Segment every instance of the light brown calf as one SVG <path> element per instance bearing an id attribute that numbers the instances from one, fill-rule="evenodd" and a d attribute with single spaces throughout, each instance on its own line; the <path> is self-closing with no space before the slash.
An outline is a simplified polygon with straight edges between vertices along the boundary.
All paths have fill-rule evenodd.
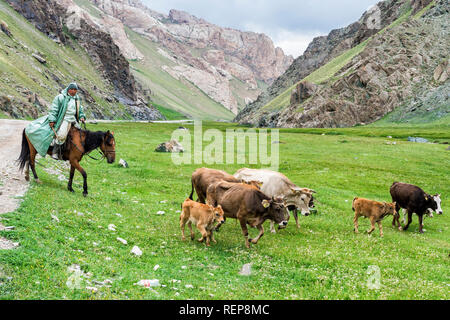
<path id="1" fill-rule="evenodd" d="M 185 224 L 187 223 L 190 230 L 191 240 L 195 239 L 191 224 L 194 223 L 202 235 L 203 236 L 197 240 L 200 242 L 206 241 L 206 245 L 209 246 L 211 239 L 215 244 L 216 242 L 213 235 L 213 231 L 215 227 L 215 221 L 219 225 L 224 222 L 224 213 L 221 206 L 213 207 L 213 206 L 196 202 L 187 198 L 182 205 L 182 211 L 180 217 L 180 226 L 182 233 L 182 240 L 185 240 Z"/>
<path id="2" fill-rule="evenodd" d="M 370 219 L 371 227 L 368 231 L 369 234 L 371 234 L 375 228 L 375 222 L 377 223 L 380 231 L 380 236 L 383 236 L 382 226 L 381 221 L 384 217 L 388 215 L 392 215 L 396 216 L 398 214 L 395 208 L 396 204 L 395 202 L 391 203 L 381 202 L 355 197 L 352 203 L 352 209 L 355 213 L 354 220 L 354 229 L 355 233 L 358 233 L 358 217 L 362 216 Z"/>

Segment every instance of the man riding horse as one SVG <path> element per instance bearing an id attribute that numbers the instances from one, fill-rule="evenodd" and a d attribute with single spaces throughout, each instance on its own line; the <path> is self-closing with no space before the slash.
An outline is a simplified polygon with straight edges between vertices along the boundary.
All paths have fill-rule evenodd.
<path id="1" fill-rule="evenodd" d="M 32 122 L 26 129 L 26 135 L 41 156 L 45 157 L 50 146 L 53 146 L 52 157 L 57 160 L 60 159 L 61 147 L 64 143 L 72 125 L 80 129 L 79 122 L 85 123 L 86 118 L 77 93 L 78 87 L 76 83 L 70 83 L 68 87 L 60 92 L 54 99 L 51 108 L 47 117 L 40 118 Z"/>
<path id="2" fill-rule="evenodd" d="M 35 167 L 35 158 L 37 153 L 43 157 L 47 154 L 51 154 L 56 159 L 70 161 L 70 173 L 68 185 L 68 190 L 74 192 L 72 185 L 75 170 L 79 171 L 83 177 L 83 194 L 85 197 L 88 193 L 87 178 L 87 172 L 81 167 L 80 162 L 83 156 L 98 148 L 100 151 L 110 164 L 115 161 L 115 141 L 113 132 L 81 130 L 79 122 L 84 123 L 86 118 L 77 93 L 78 88 L 76 83 L 72 83 L 55 98 L 48 115 L 39 118 L 30 123 L 23 131 L 22 146 L 21 153 L 18 160 L 20 170 L 26 169 L 25 174 L 25 179 L 29 181 L 29 168 L 31 168 L 36 182 L 40 183 Z M 60 149 L 68 137 L 68 141 L 65 145 L 64 151 Z"/>

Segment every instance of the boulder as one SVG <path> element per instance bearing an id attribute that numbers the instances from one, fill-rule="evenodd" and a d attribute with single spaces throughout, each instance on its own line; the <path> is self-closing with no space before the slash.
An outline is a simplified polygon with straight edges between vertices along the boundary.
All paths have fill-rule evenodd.
<path id="1" fill-rule="evenodd" d="M 41 56 L 37 54 L 33 53 L 32 56 L 38 61 L 42 64 L 46 64 L 47 63 L 46 59 Z"/>
<path id="2" fill-rule="evenodd" d="M 165 142 L 160 144 L 155 150 L 157 152 L 184 152 L 184 149 L 180 143 L 176 140 L 170 140 L 169 142 Z"/>
<path id="3" fill-rule="evenodd" d="M 0 20 L 0 27 L 1 31 L 3 31 L 8 37 L 12 37 L 12 34 L 9 29 L 7 23 L 2 20 Z"/>
<path id="4" fill-rule="evenodd" d="M 448 60 L 447 60 L 438 65 L 438 66 L 434 71 L 433 77 L 435 81 L 442 83 L 446 81 L 450 72 L 450 66 L 448 62 Z"/>

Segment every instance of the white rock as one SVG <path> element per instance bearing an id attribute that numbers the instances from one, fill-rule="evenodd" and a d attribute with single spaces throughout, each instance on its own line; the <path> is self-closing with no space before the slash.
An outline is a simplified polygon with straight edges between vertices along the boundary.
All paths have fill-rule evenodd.
<path id="1" fill-rule="evenodd" d="M 108 226 L 108 230 L 115 231 L 116 231 L 116 226 L 113 224 L 109 224 Z"/>
<path id="2" fill-rule="evenodd" d="M 135 285 L 143 286 L 148 288 L 151 287 L 160 287 L 161 285 L 158 279 L 143 279 L 145 280 L 141 280 L 137 283 Z"/>
<path id="3" fill-rule="evenodd" d="M 252 263 L 246 263 L 248 264 L 244 264 L 240 272 L 239 271 L 239 275 L 248 276 L 252 275 L 251 274 L 251 267 Z"/>
<path id="4" fill-rule="evenodd" d="M 154 266 L 153 270 L 155 271 L 159 269 L 160 267 L 158 264 Z"/>
<path id="5" fill-rule="evenodd" d="M 126 245 L 127 244 L 127 240 L 123 239 L 124 238 L 117 237 L 116 239 L 122 243 Z"/>
<path id="6" fill-rule="evenodd" d="M 194 286 L 190 284 L 188 284 L 184 286 L 189 289 L 190 288 L 194 288 Z"/>
<path id="7" fill-rule="evenodd" d="M 155 214 L 160 215 L 164 215 L 165 213 L 165 211 L 159 211 Z"/>
<path id="8" fill-rule="evenodd" d="M 141 256 L 143 252 L 142 251 L 138 246 L 134 246 L 131 251 L 131 253 L 135 254 L 137 256 Z"/>
<path id="9" fill-rule="evenodd" d="M 121 165 L 125 168 L 128 168 L 129 167 L 127 162 L 123 159 L 120 159 L 119 161 L 119 165 Z"/>

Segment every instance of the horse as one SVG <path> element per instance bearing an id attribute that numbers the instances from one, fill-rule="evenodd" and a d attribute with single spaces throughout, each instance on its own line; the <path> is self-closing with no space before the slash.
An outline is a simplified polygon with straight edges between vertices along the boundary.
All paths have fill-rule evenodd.
<path id="1" fill-rule="evenodd" d="M 68 160 L 70 163 L 70 177 L 67 188 L 70 192 L 74 192 L 72 185 L 75 169 L 79 171 L 83 177 L 83 195 L 85 198 L 88 194 L 87 177 L 86 171 L 81 167 L 80 162 L 83 156 L 96 149 L 100 148 L 103 158 L 106 158 L 108 163 L 111 164 L 115 161 L 115 139 L 113 133 L 108 130 L 107 132 L 98 131 L 94 132 L 87 130 L 78 129 L 72 126 L 67 136 L 63 149 L 62 156 L 62 160 Z M 31 167 L 35 181 L 41 183 L 37 175 L 35 168 L 35 159 L 37 152 L 26 135 L 24 128 L 23 132 L 21 154 L 17 160 L 19 164 L 19 168 L 22 172 L 26 165 L 25 176 L 25 180 L 29 182 L 29 168 Z M 50 155 L 52 154 L 53 147 L 51 145 L 46 153 Z"/>

